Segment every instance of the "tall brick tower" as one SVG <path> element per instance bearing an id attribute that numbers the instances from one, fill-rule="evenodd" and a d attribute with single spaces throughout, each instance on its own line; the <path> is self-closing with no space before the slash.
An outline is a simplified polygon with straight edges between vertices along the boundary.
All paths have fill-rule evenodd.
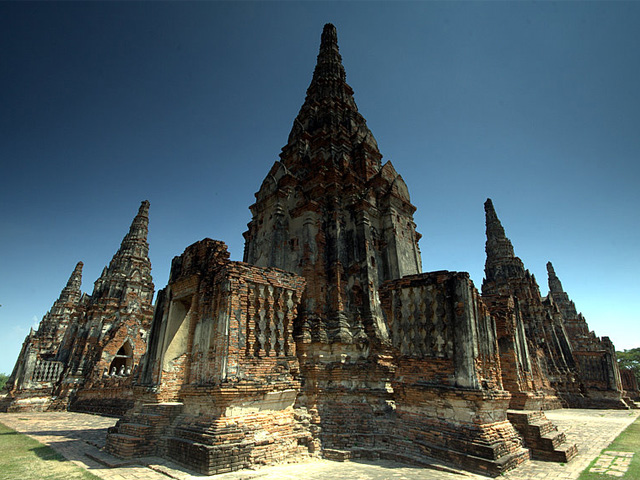
<path id="1" fill-rule="evenodd" d="M 128 295 L 134 294 L 139 302 L 151 304 L 154 291 L 151 275 L 151 264 L 148 256 L 149 246 L 147 241 L 149 217 L 149 201 L 142 201 L 137 214 L 133 220 L 128 233 L 124 237 L 118 250 L 107 267 L 105 267 L 100 278 L 96 280 L 91 298 L 91 304 L 101 303 L 107 299 L 116 299 L 124 302 Z"/>
<path id="2" fill-rule="evenodd" d="M 518 465 L 530 456 L 506 414 L 511 395 L 503 389 L 495 324 L 466 272 L 423 272 L 408 188 L 389 161 L 383 165 L 377 145 L 355 103 L 338 48 L 335 26 L 324 26 L 317 62 L 307 94 L 285 146 L 257 192 L 245 238 L 244 262 L 230 262 L 225 244 L 207 238 L 192 245 L 173 260 L 169 284 L 159 292 L 148 349 L 136 391 L 136 404 L 108 437 L 106 450 L 121 456 L 146 455 L 154 451 L 208 474 L 224 472 L 304 454 L 344 459 L 353 455 L 389 458 L 427 464 L 431 455 L 484 473 L 499 474 Z M 148 424 L 150 414 L 171 427 L 142 433 L 138 426 Z"/>
<path id="3" fill-rule="evenodd" d="M 32 395 L 44 397 L 51 394 L 51 388 L 58 381 L 65 365 L 57 358 L 60 345 L 68 328 L 75 329 L 79 318 L 83 312 L 81 286 L 83 262 L 78 262 L 61 294 L 40 322 L 38 330 L 29 334 L 25 340 L 21 351 L 11 376 L 8 382 L 10 391 L 19 397 L 17 390 L 25 390 L 21 394 L 27 398 Z M 19 403 L 19 398 L 11 399 L 15 403 Z M 47 402 L 42 402 L 44 409 Z"/>
<path id="4" fill-rule="evenodd" d="M 413 214 L 415 208 L 411 203 L 406 185 L 389 161 L 383 166 L 377 144 L 356 106 L 351 88 L 348 84 L 338 47 L 335 26 L 326 24 L 322 33 L 320 50 L 310 86 L 279 160 L 272 167 L 256 196 L 256 203 L 250 207 L 253 217 L 245 234 L 244 262 L 264 267 L 271 266 L 298 273 L 306 278 L 307 284 L 301 315 L 304 320 L 297 333 L 309 341 L 349 343 L 385 342 L 389 336 L 383 321 L 377 289 L 383 281 L 421 272 L 421 261 Z"/>
<path id="5" fill-rule="evenodd" d="M 41 321 L 36 335 L 43 342 L 43 346 L 49 354 L 55 355 L 60 344 L 69 326 L 77 321 L 77 317 L 79 313 L 78 308 L 82 295 L 81 290 L 83 262 L 78 262 L 67 283 L 59 297 Z"/>
<path id="6" fill-rule="evenodd" d="M 128 378 L 146 350 L 146 338 L 153 314 L 152 302 L 154 291 L 151 275 L 151 265 L 148 255 L 149 246 L 147 241 L 149 201 L 143 201 L 117 252 L 94 284 L 93 294 L 86 301 L 86 312 L 77 329 L 68 331 L 58 356 L 65 362 L 66 367 L 59 393 L 60 397 L 67 398 L 72 390 L 76 392 L 71 408 L 80 411 L 96 411 L 112 414 L 121 413 L 132 405 L 131 398 L 124 394 L 121 389 L 123 381 Z M 109 399 L 111 387 L 113 398 Z"/>
<path id="7" fill-rule="evenodd" d="M 485 277 L 482 287 L 482 294 L 488 298 L 492 296 L 511 297 L 515 300 L 516 317 L 520 318 L 524 326 L 534 374 L 539 380 L 534 382 L 541 393 L 545 393 L 548 398 L 552 398 L 553 392 L 548 390 L 549 383 L 564 401 L 570 404 L 578 404 L 582 396 L 576 378 L 576 365 L 568 338 L 561 320 L 550 314 L 545 307 L 535 277 L 526 270 L 522 261 L 515 255 L 512 244 L 505 234 L 504 228 L 498 218 L 491 200 L 485 201 L 486 227 L 486 250 Z M 546 407 L 558 407 L 552 402 L 547 402 Z"/>
<path id="8" fill-rule="evenodd" d="M 80 291 L 83 262 L 78 263 L 61 295 L 43 319 L 37 332 L 29 333 L 11 378 L 12 394 L 0 406 L 0 410 L 20 410 L 70 409 L 119 415 L 132 406 L 131 374 L 146 350 L 146 339 L 153 313 L 152 303 L 154 291 L 147 242 L 149 201 L 143 201 L 117 252 L 96 282 L 91 297 Z"/>
<path id="9" fill-rule="evenodd" d="M 623 398 L 623 390 L 621 377 L 616 357 L 615 348 L 608 337 L 599 338 L 591 331 L 584 317 L 577 312 L 575 304 L 564 290 L 551 262 L 547 262 L 549 293 L 544 302 L 549 312 L 559 317 L 563 324 L 572 347 L 573 355 L 576 360 L 582 386 L 586 394 L 583 406 L 599 408 L 628 408 L 627 404 Z"/>

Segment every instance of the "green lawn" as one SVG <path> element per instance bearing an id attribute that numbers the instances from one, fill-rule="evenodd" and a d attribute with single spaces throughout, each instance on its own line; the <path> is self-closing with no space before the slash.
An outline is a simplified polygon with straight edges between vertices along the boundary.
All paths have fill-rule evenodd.
<path id="1" fill-rule="evenodd" d="M 28 480 L 32 479 L 53 480 L 100 480 L 99 478 L 87 472 L 66 459 L 50 448 L 25 435 L 20 434 L 0 423 L 0 478 L 7 480 Z"/>
<path id="2" fill-rule="evenodd" d="M 610 480 L 617 478 L 628 480 L 636 480 L 640 479 L 640 417 L 626 429 L 607 447 L 600 454 L 581 474 L 578 480 L 601 480 L 605 479 Z M 625 464 L 628 464 L 628 469 L 624 472 Z"/>

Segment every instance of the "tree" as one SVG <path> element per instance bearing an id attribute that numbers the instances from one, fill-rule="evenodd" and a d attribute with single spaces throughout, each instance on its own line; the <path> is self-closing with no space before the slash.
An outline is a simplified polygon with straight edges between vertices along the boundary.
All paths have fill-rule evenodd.
<path id="1" fill-rule="evenodd" d="M 622 351 L 624 352 L 615 352 L 618 360 L 619 367 L 625 367 L 631 369 L 634 373 L 640 385 L 640 347 L 627 350 Z"/>
<path id="2" fill-rule="evenodd" d="M 4 390 L 4 389 L 9 378 L 6 374 L 2 373 L 0 373 L 0 391 Z"/>

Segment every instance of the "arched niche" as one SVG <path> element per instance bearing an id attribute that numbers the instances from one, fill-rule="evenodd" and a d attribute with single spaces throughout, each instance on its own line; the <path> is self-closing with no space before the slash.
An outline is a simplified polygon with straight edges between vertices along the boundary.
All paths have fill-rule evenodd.
<path id="1" fill-rule="evenodd" d="M 121 375 L 123 374 L 129 374 L 133 368 L 133 348 L 130 341 L 126 340 L 117 352 L 110 365 L 108 371 L 110 375 L 115 374 Z"/>

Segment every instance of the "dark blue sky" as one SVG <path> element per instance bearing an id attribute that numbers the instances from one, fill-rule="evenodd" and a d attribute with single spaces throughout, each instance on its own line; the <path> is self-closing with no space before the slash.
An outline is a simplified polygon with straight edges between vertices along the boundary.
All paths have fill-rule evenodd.
<path id="1" fill-rule="evenodd" d="M 0 3 L 0 156 L 2 163 L 0 194 L 0 324 L 3 330 L 0 371 L 10 372 L 24 337 L 56 299 L 78 260 L 85 262 L 83 290 L 90 293 L 100 272 L 115 252 L 142 200 L 151 201 L 149 241 L 156 290 L 166 285 L 171 258 L 205 236 L 227 242 L 233 259 L 241 260 L 250 203 L 285 142 L 311 79 L 323 23 L 335 23 L 349 83 L 386 160 L 391 160 L 407 182 L 415 206 L 425 271 L 444 269 L 469 271 L 478 289 L 482 284 L 484 260 L 484 200 L 490 196 L 517 253 L 537 278 L 544 296 L 547 292 L 545 264 L 551 259 L 564 286 L 598 335 L 610 335 L 619 349 L 640 346 L 638 281 L 640 222 L 640 2 L 388 2 L 344 2 L 12 3 Z"/>

